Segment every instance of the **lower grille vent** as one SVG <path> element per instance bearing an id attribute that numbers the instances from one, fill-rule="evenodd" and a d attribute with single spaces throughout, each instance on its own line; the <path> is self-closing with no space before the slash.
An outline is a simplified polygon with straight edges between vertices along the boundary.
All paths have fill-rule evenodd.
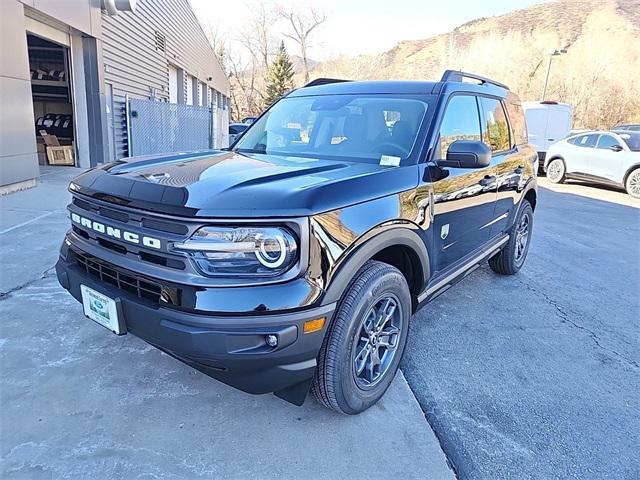
<path id="1" fill-rule="evenodd" d="M 116 268 L 112 265 L 84 254 L 74 251 L 73 253 L 78 265 L 89 274 L 124 291 L 128 292 L 140 298 L 147 299 L 159 305 L 162 293 L 162 289 L 161 285 L 145 280 Z"/>

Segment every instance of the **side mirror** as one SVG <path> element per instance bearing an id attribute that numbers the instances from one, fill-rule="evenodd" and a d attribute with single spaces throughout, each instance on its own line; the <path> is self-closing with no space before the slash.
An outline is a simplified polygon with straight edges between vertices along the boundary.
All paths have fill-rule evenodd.
<path id="1" fill-rule="evenodd" d="M 623 148 L 622 146 L 618 144 L 615 144 L 608 148 L 611 148 L 609 149 L 615 152 L 619 152 L 623 150 Z"/>
<path id="2" fill-rule="evenodd" d="M 488 166 L 491 160 L 491 150 L 486 144 L 480 141 L 464 140 L 455 140 L 449 147 L 446 155 L 446 159 L 436 161 L 438 166 L 442 167 L 463 168 L 482 168 Z"/>

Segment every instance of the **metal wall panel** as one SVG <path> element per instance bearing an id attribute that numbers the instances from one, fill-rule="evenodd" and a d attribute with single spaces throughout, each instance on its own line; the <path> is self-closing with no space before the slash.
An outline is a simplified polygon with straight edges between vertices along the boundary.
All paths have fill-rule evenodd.
<path id="1" fill-rule="evenodd" d="M 184 87 L 183 92 L 177 91 L 177 103 L 184 103 L 187 85 L 186 73 L 229 96 L 229 82 L 215 55 L 211 46 L 187 0 L 138 0 L 136 12 L 121 12 L 115 16 L 102 15 L 102 45 L 105 81 L 113 85 L 114 111 L 114 123 L 119 121 L 116 104 L 125 101 L 125 94 L 132 99 L 147 99 L 154 98 L 161 101 L 170 101 L 169 64 L 178 68 L 178 89 Z M 117 159 L 126 149 L 126 128 L 123 136 L 115 135 Z M 115 124 L 114 131 L 120 128 Z"/>
<path id="2" fill-rule="evenodd" d="M 31 180 L 39 175 L 39 169 L 36 146 L 34 118 L 29 65 L 26 39 L 24 9 L 22 4 L 11 0 L 2 2 L 0 17 L 0 186 Z"/>

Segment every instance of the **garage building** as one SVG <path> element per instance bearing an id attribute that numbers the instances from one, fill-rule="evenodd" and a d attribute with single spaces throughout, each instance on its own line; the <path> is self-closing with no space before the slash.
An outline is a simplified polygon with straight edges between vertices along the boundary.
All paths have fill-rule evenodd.
<path id="1" fill-rule="evenodd" d="M 229 82 L 203 30 L 187 0 L 4 0 L 0 5 L 0 194 L 35 186 L 41 164 L 72 165 L 86 168 L 128 156 L 222 147 L 228 143 L 228 112 Z"/>

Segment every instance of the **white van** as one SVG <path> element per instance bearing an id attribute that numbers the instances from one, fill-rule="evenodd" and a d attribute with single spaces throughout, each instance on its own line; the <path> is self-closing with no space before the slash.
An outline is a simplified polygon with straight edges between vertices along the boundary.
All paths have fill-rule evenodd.
<path id="1" fill-rule="evenodd" d="M 553 101 L 529 101 L 521 103 L 524 110 L 529 142 L 537 151 L 539 159 L 539 170 L 542 171 L 547 151 L 550 145 L 566 137 L 570 134 L 573 123 L 573 114 L 572 105 Z"/>

